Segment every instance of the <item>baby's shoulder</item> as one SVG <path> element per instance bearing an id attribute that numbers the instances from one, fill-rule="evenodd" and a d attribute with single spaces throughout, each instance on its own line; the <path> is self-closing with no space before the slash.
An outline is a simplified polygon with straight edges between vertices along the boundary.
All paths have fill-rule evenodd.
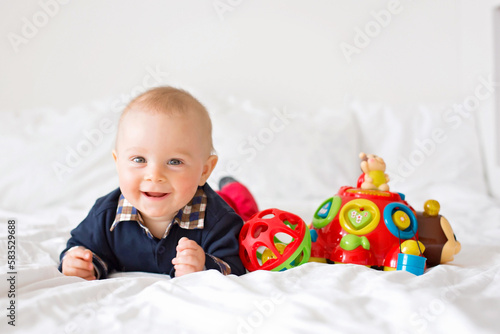
<path id="1" fill-rule="evenodd" d="M 207 184 L 205 184 L 204 188 L 203 188 L 207 197 L 207 205 L 205 215 L 205 225 L 209 225 L 219 223 L 220 221 L 237 222 L 242 222 L 241 218 L 236 213 L 211 187 Z"/>
<path id="2" fill-rule="evenodd" d="M 106 195 L 99 198 L 96 201 L 90 212 L 92 214 L 95 216 L 100 216 L 104 214 L 111 212 L 115 215 L 118 204 L 119 199 L 121 192 L 119 188 L 117 188 Z"/>

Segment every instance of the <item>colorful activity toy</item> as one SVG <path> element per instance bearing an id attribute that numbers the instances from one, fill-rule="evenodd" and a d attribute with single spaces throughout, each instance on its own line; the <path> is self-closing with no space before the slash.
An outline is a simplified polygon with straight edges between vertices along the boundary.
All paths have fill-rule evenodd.
<path id="1" fill-rule="evenodd" d="M 388 183 L 389 178 L 385 173 L 385 161 L 375 155 L 360 153 L 362 173 L 356 188 L 347 186 L 341 187 L 337 194 L 323 202 L 314 214 L 311 229 L 312 238 L 311 261 L 358 264 L 386 270 L 404 270 L 419 275 L 423 273 L 426 266 L 433 266 L 453 260 L 453 256 L 459 252 L 460 244 L 456 239 L 448 222 L 444 217 L 439 215 L 439 203 L 434 200 L 426 201 L 423 213 L 415 211 L 405 199 L 405 195 L 389 191 Z"/>

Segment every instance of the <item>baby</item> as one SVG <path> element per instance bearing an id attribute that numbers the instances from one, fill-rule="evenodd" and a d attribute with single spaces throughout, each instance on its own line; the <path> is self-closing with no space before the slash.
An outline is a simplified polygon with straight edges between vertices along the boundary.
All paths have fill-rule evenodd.
<path id="1" fill-rule="evenodd" d="M 220 196 L 215 193 L 206 182 L 217 163 L 212 143 L 212 129 L 210 117 L 205 107 L 187 92 L 169 87 L 159 87 L 148 91 L 134 99 L 124 110 L 120 120 L 113 157 L 115 161 L 119 179 L 119 188 L 98 199 L 86 218 L 72 232 L 66 248 L 62 253 L 60 269 L 64 275 L 77 276 L 89 280 L 106 278 L 111 271 L 143 271 L 168 274 L 172 277 L 213 268 L 225 274 L 242 275 L 245 271 L 238 254 L 239 246 L 238 237 L 243 221 Z"/>

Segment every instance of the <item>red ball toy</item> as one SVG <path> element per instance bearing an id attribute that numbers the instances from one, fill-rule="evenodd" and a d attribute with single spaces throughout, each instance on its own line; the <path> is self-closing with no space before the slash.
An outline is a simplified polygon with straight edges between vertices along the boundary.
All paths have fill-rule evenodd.
<path id="1" fill-rule="evenodd" d="M 252 216 L 244 225 L 239 235 L 240 249 L 239 255 L 242 261 L 247 270 L 252 271 L 259 270 L 265 270 L 280 271 L 292 268 L 308 261 L 310 256 L 311 242 L 310 232 L 307 226 L 301 218 L 291 213 L 276 209 L 267 209 Z"/>

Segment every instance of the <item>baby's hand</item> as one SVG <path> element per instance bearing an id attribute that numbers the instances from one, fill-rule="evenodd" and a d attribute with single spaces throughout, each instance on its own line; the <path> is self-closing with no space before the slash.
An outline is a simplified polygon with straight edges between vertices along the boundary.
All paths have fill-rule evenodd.
<path id="1" fill-rule="evenodd" d="M 174 264 L 175 272 L 175 276 L 179 277 L 192 272 L 202 271 L 205 265 L 205 253 L 203 249 L 196 242 L 185 237 L 180 239 L 176 248 L 177 253 L 175 258 L 172 260 L 172 264 Z"/>
<path id="2" fill-rule="evenodd" d="M 91 251 L 83 247 L 79 246 L 70 249 L 64 256 L 62 264 L 62 271 L 64 275 L 71 276 L 77 276 L 83 278 L 87 280 L 95 280 L 96 278 L 92 261 L 93 256 Z"/>

